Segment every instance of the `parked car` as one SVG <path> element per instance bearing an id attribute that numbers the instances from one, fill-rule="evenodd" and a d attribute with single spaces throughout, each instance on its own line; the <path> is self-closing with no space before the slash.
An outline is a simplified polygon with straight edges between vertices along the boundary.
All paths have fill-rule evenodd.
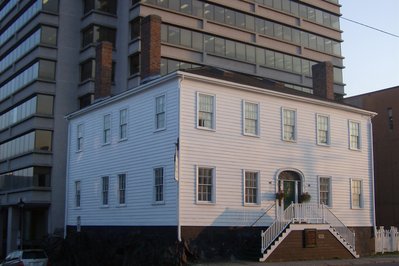
<path id="1" fill-rule="evenodd" d="M 8 265 L 17 266 L 50 266 L 49 261 L 47 255 L 44 250 L 38 249 L 29 249 L 25 250 L 17 250 L 10 253 L 7 256 L 1 264 L 1 266 L 10 266 Z"/>

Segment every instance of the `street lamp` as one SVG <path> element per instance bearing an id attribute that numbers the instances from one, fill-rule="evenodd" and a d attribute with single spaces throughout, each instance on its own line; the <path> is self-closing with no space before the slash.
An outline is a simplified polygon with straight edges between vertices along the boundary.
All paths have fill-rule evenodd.
<path id="1" fill-rule="evenodd" d="M 20 198 L 18 204 L 18 205 L 20 212 L 20 250 L 24 249 L 23 248 L 23 209 L 25 204 L 22 198 Z"/>

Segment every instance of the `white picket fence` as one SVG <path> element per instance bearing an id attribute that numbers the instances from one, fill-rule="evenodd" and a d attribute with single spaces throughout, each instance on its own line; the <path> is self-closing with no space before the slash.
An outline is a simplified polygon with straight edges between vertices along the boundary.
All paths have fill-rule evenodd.
<path id="1" fill-rule="evenodd" d="M 375 243 L 375 252 L 382 252 L 380 253 L 389 252 L 394 252 L 399 251 L 399 235 L 398 228 L 391 226 L 391 228 L 386 230 L 382 225 L 376 232 Z"/>

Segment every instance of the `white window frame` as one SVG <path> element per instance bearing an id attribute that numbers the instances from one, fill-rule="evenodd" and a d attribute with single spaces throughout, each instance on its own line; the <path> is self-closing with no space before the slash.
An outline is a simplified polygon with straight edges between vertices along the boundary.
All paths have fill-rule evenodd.
<path id="1" fill-rule="evenodd" d="M 364 208 L 363 201 L 364 196 L 363 193 L 363 180 L 359 179 L 350 179 L 350 199 L 351 209 L 362 209 Z M 360 191 L 359 202 L 359 206 L 355 206 L 354 204 L 354 200 L 353 193 L 354 195 L 353 186 L 354 182 L 360 182 Z"/>
<path id="2" fill-rule="evenodd" d="M 83 150 L 84 133 L 84 128 L 83 124 L 78 124 L 77 127 L 76 131 L 77 133 L 77 139 L 76 137 L 77 143 L 77 152 L 79 152 Z"/>
<path id="3" fill-rule="evenodd" d="M 259 128 L 260 122 L 259 124 L 260 118 L 260 104 L 256 102 L 249 101 L 243 100 L 242 109 L 242 120 L 243 134 L 249 136 L 259 136 L 260 134 L 260 126 Z M 247 119 L 252 120 L 254 120 L 254 119 L 247 118 L 246 109 L 246 105 L 249 104 L 256 105 L 257 109 L 257 116 L 255 120 L 255 126 L 256 126 L 255 131 L 255 133 L 249 132 L 247 131 L 246 124 Z"/>
<path id="4" fill-rule="evenodd" d="M 160 94 L 162 95 L 157 95 L 154 100 L 154 125 L 155 131 L 161 131 L 166 129 L 166 102 L 167 104 L 166 94 Z M 164 99 L 163 110 L 158 110 L 158 99 L 159 99 L 162 98 Z M 160 116 L 163 115 L 164 124 L 161 128 L 158 124 L 158 117 Z"/>
<path id="5" fill-rule="evenodd" d="M 361 150 L 362 145 L 361 142 L 361 136 L 362 138 L 361 131 L 361 123 L 358 121 L 352 120 L 348 120 L 348 141 L 349 149 L 352 150 Z M 352 145 L 351 138 L 351 125 L 353 124 L 357 124 L 358 126 L 358 136 L 357 147 L 353 147 Z"/>
<path id="6" fill-rule="evenodd" d="M 323 146 L 329 146 L 330 144 L 331 129 L 330 124 L 330 116 L 328 115 L 320 114 L 316 114 L 316 134 L 317 144 Z M 327 133 L 326 139 L 326 143 L 322 142 L 321 141 L 319 133 L 319 131 L 321 131 L 319 123 L 321 117 L 326 118 L 327 118 L 327 128 L 326 135 Z"/>
<path id="7" fill-rule="evenodd" d="M 109 198 L 110 186 L 110 177 L 107 175 L 101 177 L 101 203 L 102 207 L 107 207 L 109 206 L 109 202 L 110 196 Z M 106 183 L 105 180 L 107 180 L 107 185 Z M 105 183 L 106 185 L 105 187 Z"/>
<path id="8" fill-rule="evenodd" d="M 246 206 L 259 206 L 261 202 L 260 197 L 261 196 L 260 191 L 261 191 L 260 186 L 260 171 L 254 170 L 248 170 L 244 169 L 243 172 L 243 205 Z M 256 175 L 256 202 L 247 202 L 247 193 L 246 178 L 246 174 L 248 173 L 255 173 Z"/>
<path id="9" fill-rule="evenodd" d="M 283 141 L 290 142 L 296 142 L 297 140 L 297 125 L 298 127 L 297 120 L 297 110 L 295 109 L 282 107 L 281 110 L 281 136 Z M 285 136 L 284 132 L 285 128 L 285 111 L 289 111 L 294 113 L 294 126 L 293 135 L 293 139 L 286 139 Z"/>
<path id="10" fill-rule="evenodd" d="M 125 140 L 127 139 L 128 129 L 128 109 L 126 108 L 124 108 L 119 110 L 119 140 Z M 122 112 L 125 112 L 125 121 L 122 121 L 123 115 L 122 117 Z M 122 136 L 123 131 L 125 134 L 125 136 Z"/>
<path id="11" fill-rule="evenodd" d="M 159 166 L 153 168 L 153 204 L 157 205 L 158 204 L 164 204 L 165 202 L 165 167 L 161 166 Z M 162 169 L 162 184 L 157 184 L 156 180 L 157 176 L 156 177 L 156 172 L 158 169 Z M 162 199 L 161 200 L 157 200 L 157 196 L 158 190 L 157 188 L 161 188 L 162 195 Z"/>
<path id="12" fill-rule="evenodd" d="M 207 93 L 197 92 L 196 114 L 196 125 L 198 129 L 202 129 L 206 130 L 215 131 L 216 129 L 216 95 Z M 211 127 L 201 126 L 199 122 L 200 114 L 200 96 L 202 95 L 214 98 L 213 99 L 211 116 L 212 122 Z"/>
<path id="13" fill-rule="evenodd" d="M 214 205 L 216 202 L 216 167 L 212 166 L 197 165 L 196 168 L 196 192 L 195 190 L 196 195 L 195 196 L 196 200 L 196 204 L 203 204 Z M 200 200 L 199 197 L 199 185 L 200 187 L 199 180 L 199 173 L 200 169 L 212 169 L 212 175 L 211 179 L 212 183 L 211 192 L 211 200 Z"/>
<path id="14" fill-rule="evenodd" d="M 321 179 L 328 179 L 328 205 L 324 205 L 330 208 L 334 205 L 332 205 L 332 180 L 331 176 L 318 176 L 318 201 L 320 205 L 321 203 Z"/>
<path id="15" fill-rule="evenodd" d="M 118 202 L 119 206 L 126 206 L 126 198 L 127 192 L 126 194 L 127 181 L 127 177 L 126 173 L 121 173 L 117 175 L 118 181 Z M 124 187 L 121 187 L 121 177 L 123 177 L 124 181 Z M 123 197 L 123 202 L 122 202 L 121 198 L 122 199 Z"/>
<path id="16" fill-rule="evenodd" d="M 75 208 L 81 208 L 81 182 L 80 180 L 76 180 L 75 183 Z"/>
<path id="17" fill-rule="evenodd" d="M 111 114 L 105 114 L 103 117 L 103 145 L 106 145 L 111 143 Z M 109 119 L 109 127 L 106 127 L 106 120 L 107 116 Z M 107 134 L 108 133 L 110 134 Z"/>

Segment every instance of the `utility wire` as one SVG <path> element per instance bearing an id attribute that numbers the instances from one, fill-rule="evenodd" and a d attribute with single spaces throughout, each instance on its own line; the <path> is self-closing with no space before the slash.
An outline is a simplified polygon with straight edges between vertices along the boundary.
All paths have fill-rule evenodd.
<path id="1" fill-rule="evenodd" d="M 340 18 L 360 25 L 366 27 L 380 32 L 394 37 L 399 38 L 399 35 L 394 34 L 377 28 L 373 27 L 357 21 L 346 18 L 341 16 Z"/>

